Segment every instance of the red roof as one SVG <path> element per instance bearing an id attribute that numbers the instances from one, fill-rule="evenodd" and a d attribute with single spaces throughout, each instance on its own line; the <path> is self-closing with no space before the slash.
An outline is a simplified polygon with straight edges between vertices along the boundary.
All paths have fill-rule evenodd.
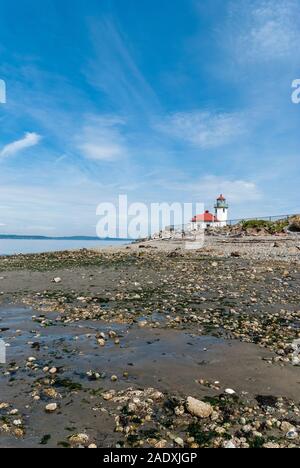
<path id="1" fill-rule="evenodd" d="M 207 210 L 206 212 L 200 215 L 196 215 L 192 220 L 192 222 L 207 222 L 209 223 L 218 222 L 218 220 L 216 216 L 215 216 Z"/>
<path id="2" fill-rule="evenodd" d="M 222 193 L 217 200 L 220 201 L 225 201 L 226 200 L 224 196 L 223 195 Z"/>

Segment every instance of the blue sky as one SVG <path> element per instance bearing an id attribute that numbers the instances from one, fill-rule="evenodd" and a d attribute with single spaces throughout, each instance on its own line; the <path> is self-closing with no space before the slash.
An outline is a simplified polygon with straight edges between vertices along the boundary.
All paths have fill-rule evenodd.
<path id="1" fill-rule="evenodd" d="M 74 234 L 94 234 L 97 220 L 95 215 L 97 203 L 117 200 L 118 194 L 128 194 L 129 200 L 135 202 L 204 202 L 210 210 L 217 194 L 224 192 L 230 202 L 230 218 L 299 212 L 300 105 L 291 103 L 292 81 L 300 77 L 300 15 L 299 0 L 104 0 L 24 0 L 20 2 L 0 0 L 0 76 L 7 84 L 7 104 L 0 106 L 0 232 L 55 235 Z"/>

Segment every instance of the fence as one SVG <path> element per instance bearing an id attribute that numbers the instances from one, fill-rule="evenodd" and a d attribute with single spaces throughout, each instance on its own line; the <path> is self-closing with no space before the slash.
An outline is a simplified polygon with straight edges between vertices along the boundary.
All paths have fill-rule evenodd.
<path id="1" fill-rule="evenodd" d="M 260 217 L 249 218 L 245 218 L 230 220 L 226 221 L 228 226 L 233 226 L 243 222 L 260 220 L 258 221 L 265 221 L 274 222 L 282 220 L 287 220 L 294 216 L 298 216 L 294 214 L 288 214 L 290 215 L 285 214 L 285 215 L 270 216 Z M 183 233 L 189 232 L 190 230 L 191 223 L 183 225 L 170 226 L 166 227 L 165 230 L 166 231 L 170 233 L 175 233 L 180 236 Z"/>
<path id="2" fill-rule="evenodd" d="M 287 220 L 294 216 L 297 216 L 294 214 L 289 214 L 291 215 L 284 214 L 286 215 L 269 216 L 261 217 L 247 218 L 231 220 L 228 220 L 227 223 L 230 226 L 238 224 L 242 222 L 253 221 L 259 220 L 260 221 L 265 221 L 274 222 L 282 220 Z"/>

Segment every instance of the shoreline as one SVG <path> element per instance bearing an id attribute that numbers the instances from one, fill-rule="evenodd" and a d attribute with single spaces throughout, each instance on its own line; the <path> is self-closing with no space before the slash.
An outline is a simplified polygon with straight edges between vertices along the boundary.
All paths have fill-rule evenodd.
<path id="1" fill-rule="evenodd" d="M 0 414 L 7 422 L 0 424 L 0 446 L 27 446 L 68 447 L 94 444 L 100 447 L 223 447 L 231 444 L 237 447 L 300 446 L 299 373 L 293 343 L 300 338 L 300 278 L 298 238 L 233 238 L 207 237 L 204 249 L 187 251 L 181 241 L 149 241 L 112 248 L 0 257 L 0 336 L 7 342 L 8 364 L 0 367 Z M 189 396 L 203 402 L 211 408 L 209 417 L 200 417 L 192 414 L 188 405 Z M 50 414 L 45 409 L 49 404 L 54 411 Z M 225 393 L 229 388 L 235 393 Z M 20 426 L 13 424 L 20 419 Z"/>

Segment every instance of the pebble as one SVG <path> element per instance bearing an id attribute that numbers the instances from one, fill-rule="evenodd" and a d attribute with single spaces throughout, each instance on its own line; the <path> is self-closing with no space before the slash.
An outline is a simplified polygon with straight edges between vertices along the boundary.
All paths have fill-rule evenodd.
<path id="1" fill-rule="evenodd" d="M 48 404 L 45 408 L 45 411 L 51 413 L 56 411 L 58 407 L 59 406 L 55 403 L 50 403 L 52 404 Z"/>
<path id="2" fill-rule="evenodd" d="M 230 395 L 234 395 L 237 393 L 232 389 L 226 389 L 225 392 L 226 394 Z"/>
<path id="3" fill-rule="evenodd" d="M 14 420 L 13 423 L 13 425 L 19 427 L 17 426 L 22 426 L 22 422 L 19 418 L 18 420 Z"/>
<path id="4" fill-rule="evenodd" d="M 76 434 L 72 435 L 69 439 L 70 444 L 73 446 L 79 446 L 81 445 L 86 446 L 89 442 L 89 436 L 83 433 L 81 434 Z"/>
<path id="5" fill-rule="evenodd" d="M 184 442 L 182 438 L 178 437 L 173 441 L 179 446 L 182 447 L 184 447 Z"/>
<path id="6" fill-rule="evenodd" d="M 141 328 L 145 328 L 148 324 L 148 322 L 146 321 L 140 321 L 138 324 L 139 327 Z"/>
<path id="7" fill-rule="evenodd" d="M 286 434 L 291 431 L 294 431 L 295 429 L 295 427 L 291 424 L 289 422 L 283 421 L 281 425 L 281 428 L 282 432 L 286 433 Z"/>
<path id="8" fill-rule="evenodd" d="M 265 443 L 263 446 L 264 449 L 280 449 L 280 445 L 272 442 L 267 442 L 269 443 Z"/>
<path id="9" fill-rule="evenodd" d="M 235 444 L 231 441 L 226 441 L 228 442 L 225 442 L 223 446 L 225 450 L 226 449 L 235 449 L 237 448 Z"/>
<path id="10" fill-rule="evenodd" d="M 286 438 L 290 440 L 294 440 L 298 438 L 298 432 L 294 429 L 292 430 L 291 430 L 286 434 Z"/>
<path id="11" fill-rule="evenodd" d="M 34 357 L 30 357 L 26 360 L 29 362 L 35 362 L 36 360 L 36 358 Z"/>

